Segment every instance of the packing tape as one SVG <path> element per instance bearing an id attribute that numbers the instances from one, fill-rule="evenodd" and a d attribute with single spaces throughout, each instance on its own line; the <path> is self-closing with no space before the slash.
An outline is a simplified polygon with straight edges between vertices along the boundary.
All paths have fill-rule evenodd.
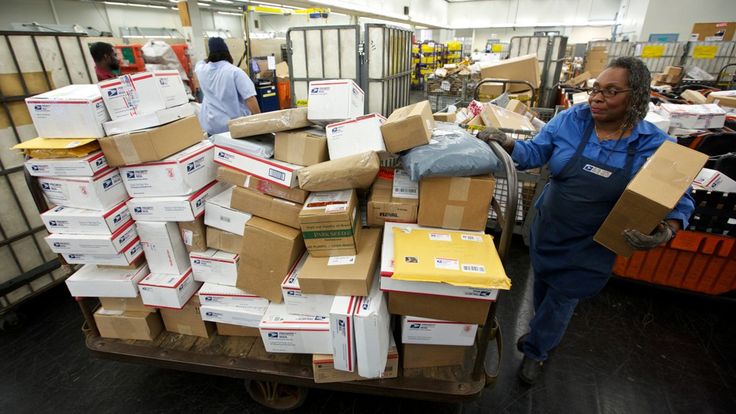
<path id="1" fill-rule="evenodd" d="M 448 200 L 453 201 L 464 201 L 468 200 L 469 192 L 471 181 L 471 177 L 455 177 L 451 179 L 448 194 Z"/>
<path id="2" fill-rule="evenodd" d="M 142 162 L 141 161 L 136 151 L 135 146 L 133 142 L 130 134 L 126 134 L 120 135 L 116 138 L 116 147 L 122 158 L 125 165 L 129 165 L 134 164 Z"/>
<path id="3" fill-rule="evenodd" d="M 462 206 L 449 205 L 445 207 L 443 216 L 442 225 L 443 228 L 454 229 L 458 229 L 462 226 L 462 222 L 464 214 L 464 207 Z"/>

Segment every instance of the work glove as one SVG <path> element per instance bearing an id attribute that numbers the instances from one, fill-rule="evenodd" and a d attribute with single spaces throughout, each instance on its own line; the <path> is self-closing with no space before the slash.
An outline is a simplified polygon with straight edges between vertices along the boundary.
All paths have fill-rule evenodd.
<path id="1" fill-rule="evenodd" d="M 477 134 L 477 138 L 489 144 L 492 142 L 496 142 L 500 144 L 505 150 L 510 152 L 513 148 L 514 144 L 514 139 L 510 138 L 507 134 L 497 129 L 492 127 L 488 127 Z"/>
<path id="2" fill-rule="evenodd" d="M 635 249 L 640 250 L 646 250 L 665 244 L 673 238 L 675 234 L 675 230 L 666 222 L 661 222 L 650 235 L 645 235 L 637 230 L 631 229 L 624 230 L 624 238 L 629 245 Z"/>

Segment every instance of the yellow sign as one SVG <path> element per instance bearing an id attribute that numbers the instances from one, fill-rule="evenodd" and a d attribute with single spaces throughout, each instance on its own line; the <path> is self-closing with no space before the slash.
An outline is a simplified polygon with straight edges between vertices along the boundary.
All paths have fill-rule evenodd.
<path id="1" fill-rule="evenodd" d="M 656 58 L 664 56 L 665 50 L 665 45 L 647 45 L 643 47 L 641 55 L 642 58 Z"/>
<path id="2" fill-rule="evenodd" d="M 717 53 L 718 47 L 717 45 L 696 45 L 693 50 L 693 59 L 714 59 Z"/>
<path id="3" fill-rule="evenodd" d="M 493 44 L 491 50 L 494 53 L 501 53 L 503 50 L 503 45 L 501 44 Z"/>

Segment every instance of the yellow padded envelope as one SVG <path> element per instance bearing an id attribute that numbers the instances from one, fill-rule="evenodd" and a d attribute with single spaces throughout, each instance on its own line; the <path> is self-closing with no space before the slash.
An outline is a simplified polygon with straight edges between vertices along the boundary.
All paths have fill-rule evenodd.
<path id="1" fill-rule="evenodd" d="M 38 137 L 16 145 L 12 148 L 24 151 L 26 155 L 28 155 L 33 158 L 40 158 L 44 159 L 53 158 L 80 158 L 100 149 L 100 147 L 96 139 L 92 138 L 62 139 L 49 139 Z"/>
<path id="2" fill-rule="evenodd" d="M 479 233 L 451 231 L 440 229 L 429 230 L 404 228 L 394 228 L 394 260 L 395 266 L 392 278 L 399 280 L 444 283 L 452 285 L 489 289 L 510 289 L 511 283 L 505 272 L 491 236 Z"/>

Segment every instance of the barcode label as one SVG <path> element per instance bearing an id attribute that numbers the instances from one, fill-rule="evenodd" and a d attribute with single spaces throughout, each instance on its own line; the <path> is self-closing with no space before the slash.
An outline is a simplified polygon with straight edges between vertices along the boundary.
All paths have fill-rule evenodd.
<path id="1" fill-rule="evenodd" d="M 451 242 L 452 240 L 451 235 L 449 234 L 433 233 L 429 233 L 429 239 L 432 241 L 444 241 Z"/>
<path id="2" fill-rule="evenodd" d="M 486 273 L 485 271 L 485 267 L 481 265 L 471 264 L 463 264 L 462 266 L 462 270 L 463 272 L 482 273 Z"/>
<path id="3" fill-rule="evenodd" d="M 224 216 L 220 216 L 220 220 L 227 223 L 231 223 L 229 222 L 231 221 L 229 217 Z"/>
<path id="4" fill-rule="evenodd" d="M 394 173 L 392 188 L 392 197 L 399 198 L 418 199 L 418 183 L 411 181 L 408 174 L 403 170 L 397 168 Z"/>
<path id="5" fill-rule="evenodd" d="M 439 258 L 435 258 L 435 268 L 439 269 L 450 270 L 459 270 L 459 263 L 457 259 Z"/>
<path id="6" fill-rule="evenodd" d="M 465 241 L 482 242 L 483 240 L 483 238 L 481 236 L 473 235 L 462 234 L 461 236 L 461 240 Z"/>
<path id="7" fill-rule="evenodd" d="M 328 266 L 351 265 L 355 263 L 356 256 L 352 255 L 354 256 L 333 256 L 328 259 L 328 263 L 327 264 Z"/>
<path id="8" fill-rule="evenodd" d="M 325 207 L 325 213 L 330 213 L 343 212 L 347 210 L 347 205 L 345 204 L 333 204 Z"/>

